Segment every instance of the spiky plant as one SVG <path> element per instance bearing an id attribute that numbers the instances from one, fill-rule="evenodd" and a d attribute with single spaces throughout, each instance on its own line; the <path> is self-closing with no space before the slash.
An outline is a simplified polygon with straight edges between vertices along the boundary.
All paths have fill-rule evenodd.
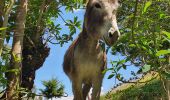
<path id="1" fill-rule="evenodd" d="M 44 84 L 45 89 L 40 89 L 41 93 L 47 98 L 50 99 L 63 96 L 64 92 L 64 85 L 56 79 L 53 78 L 53 79 L 46 81 L 42 81 L 43 86 Z"/>

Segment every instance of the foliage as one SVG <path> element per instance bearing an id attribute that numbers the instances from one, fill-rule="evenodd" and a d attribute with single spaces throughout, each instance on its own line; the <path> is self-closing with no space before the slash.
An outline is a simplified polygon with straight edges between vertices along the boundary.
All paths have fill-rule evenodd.
<path id="1" fill-rule="evenodd" d="M 44 96 L 48 98 L 49 99 L 55 97 L 59 97 L 63 96 L 64 92 L 64 86 L 56 79 L 52 79 L 48 81 L 42 81 L 42 82 L 45 87 L 45 89 L 40 89 L 40 90 L 43 95 Z"/>
<path id="2" fill-rule="evenodd" d="M 4 89 L 6 87 L 7 81 L 5 77 L 4 78 L 5 74 L 3 73 L 7 72 L 7 66 L 9 66 L 9 60 L 10 54 L 9 56 L 10 48 L 11 47 L 5 46 L 2 53 L 0 61 L 0 87 L 2 87 Z M 0 27 L 0 31 L 7 29 L 5 28 L 7 27 L 2 27 L 1 29 Z M 1 35 L 1 31 L 0 33 Z"/>
<path id="3" fill-rule="evenodd" d="M 58 0 L 60 1 L 53 0 L 49 0 L 48 2 L 45 0 L 30 0 L 29 3 L 30 7 L 28 8 L 30 9 L 27 15 L 26 27 L 27 26 L 28 28 L 26 29 L 26 33 L 29 37 L 31 35 L 31 38 L 35 36 L 34 34 L 33 34 L 29 34 L 33 32 L 34 33 L 38 30 L 37 28 L 37 24 L 39 24 L 40 30 L 41 31 L 39 31 L 45 42 L 45 43 L 60 44 L 61 46 L 65 43 L 66 43 L 70 40 L 72 40 L 72 36 L 76 33 L 76 28 L 80 28 L 80 21 L 78 21 L 77 17 L 74 17 L 74 19 L 70 19 L 66 20 L 62 15 L 63 14 L 62 9 L 63 7 L 67 11 L 73 12 L 74 10 L 80 8 L 82 5 L 81 0 L 77 0 L 80 2 L 76 2 L 75 0 Z M 62 29 L 60 23 L 58 24 L 55 23 L 55 20 L 60 17 L 61 18 L 70 31 L 70 32 L 71 33 L 67 34 L 60 33 Z M 44 4 L 42 3 L 45 2 L 46 8 L 42 9 L 42 13 L 41 11 L 42 16 L 41 17 L 39 13 L 41 9 L 40 7 Z M 39 19 L 41 20 L 38 20 Z M 40 21 L 42 22 L 39 22 Z"/>
<path id="4" fill-rule="evenodd" d="M 170 40 L 169 36 L 170 32 L 170 24 L 167 22 L 170 22 L 170 5 L 169 0 L 137 0 L 133 0 L 130 2 L 127 0 L 124 0 L 120 1 L 121 6 L 118 12 L 118 21 L 120 25 L 120 31 L 122 34 L 121 39 L 112 48 L 112 54 L 114 55 L 118 53 L 125 57 L 123 60 L 117 61 L 112 61 L 113 68 L 107 69 L 112 71 L 112 74 L 108 77 L 110 78 L 114 76 L 119 80 L 122 80 L 124 76 L 118 73 L 121 68 L 126 69 L 128 65 L 129 66 L 133 65 L 139 67 L 139 69 L 138 73 L 144 73 L 153 70 L 159 72 L 162 77 L 168 79 L 170 75 L 170 72 L 168 72 L 168 68 L 169 64 L 168 58 L 170 53 L 169 49 L 170 47 Z M 165 74 L 162 73 L 167 73 Z"/>
<path id="5" fill-rule="evenodd" d="M 69 41 L 70 41 L 74 38 L 72 37 L 80 26 L 80 21 L 75 17 L 72 19 L 65 19 L 63 16 L 63 12 L 67 7 L 68 5 L 71 9 L 78 8 L 70 5 L 82 5 L 78 3 L 80 2 L 72 1 L 74 2 L 59 0 L 60 1 L 54 0 L 30 0 L 28 4 L 30 5 L 26 20 L 26 25 L 24 41 L 23 54 L 23 61 L 22 63 L 24 66 L 22 70 L 22 73 L 24 77 L 22 77 L 22 86 L 26 88 L 31 89 L 32 88 L 35 77 L 35 73 L 43 64 L 48 56 L 50 52 L 50 47 L 49 49 L 48 44 L 58 44 L 62 46 Z M 62 27 L 61 23 L 56 21 L 59 17 L 60 18 L 70 31 L 70 33 L 62 33 L 63 28 L 62 30 Z M 29 63 L 29 62 L 33 62 L 34 63 Z"/>
<path id="6" fill-rule="evenodd" d="M 35 76 L 35 71 L 42 66 L 46 58 L 47 56 L 48 58 L 50 48 L 48 46 L 49 43 L 62 45 L 73 39 L 72 36 L 76 33 L 77 29 L 80 29 L 80 22 L 76 16 L 72 19 L 65 19 L 63 16 L 63 9 L 64 9 L 68 12 L 72 12 L 76 9 L 83 8 L 83 1 L 81 0 L 28 0 L 28 9 L 26 18 L 26 22 L 25 26 L 26 26 L 24 33 L 23 52 L 22 50 L 23 57 L 18 60 L 22 60 L 22 72 L 22 81 L 21 85 L 29 90 L 31 90 L 32 87 L 34 82 Z M 10 0 L 1 0 L 0 3 L 0 32 L 3 30 L 6 30 L 5 40 L 6 40 L 4 44 L 2 45 L 5 47 L 6 42 L 7 44 L 11 44 L 10 40 L 13 40 L 13 36 L 16 29 L 16 21 L 17 13 L 16 8 L 18 7 L 19 3 L 20 0 L 12 0 L 15 1 L 15 2 L 12 8 L 12 9 L 6 17 L 9 19 L 7 24 L 7 28 L 2 26 L 4 19 L 3 21 L 4 16 L 3 13 L 6 13 L 7 9 L 9 8 Z M 11 69 L 7 70 L 7 68 L 10 64 L 9 60 L 11 59 L 11 47 L 10 47 L 7 53 L 3 47 L 3 53 L 0 59 L 0 86 L 6 87 L 7 85 L 7 80 L 5 74 L 7 72 L 18 72 L 15 70 Z M 61 27 L 60 23 L 56 25 L 56 19 L 59 19 L 57 18 L 61 18 L 70 31 L 70 33 L 61 33 L 62 28 Z M 1 38 L 1 34 L 0 33 L 0 38 Z M 33 63 L 28 63 L 31 62 Z"/>
<path id="7" fill-rule="evenodd" d="M 1 29 L 0 27 L 0 31 L 7 29 L 6 27 L 2 27 Z M 1 33 L 0 32 L 0 34 L 1 34 Z"/>
<path id="8" fill-rule="evenodd" d="M 4 89 L 6 87 L 7 81 L 5 77 L 5 74 L 3 73 L 8 72 L 13 70 L 8 70 L 7 67 L 9 67 L 10 57 L 10 50 L 11 48 L 10 47 L 6 45 L 3 50 L 2 55 L 0 61 L 0 87 Z"/>

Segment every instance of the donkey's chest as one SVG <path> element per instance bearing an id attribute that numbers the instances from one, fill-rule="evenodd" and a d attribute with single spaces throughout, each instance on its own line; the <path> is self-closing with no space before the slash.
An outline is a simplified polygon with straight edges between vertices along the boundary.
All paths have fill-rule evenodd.
<path id="1" fill-rule="evenodd" d="M 77 52 L 75 51 L 74 61 L 76 68 L 78 72 L 78 75 L 81 77 L 85 77 L 83 78 L 89 77 L 87 78 L 92 77 L 98 76 L 98 73 L 99 75 L 104 67 L 104 52 L 102 51 L 96 51 L 98 52 L 93 51 L 93 53 L 90 53 L 86 52 L 86 54 L 84 50 L 78 50 Z"/>
<path id="2" fill-rule="evenodd" d="M 74 55 L 74 60 L 77 62 L 74 62 L 79 64 L 79 66 L 85 66 L 83 65 L 88 66 L 99 66 L 103 64 L 104 56 L 104 52 L 103 51 L 99 49 L 95 50 L 96 49 L 87 52 L 87 51 L 88 50 L 79 48 L 75 50 Z"/>

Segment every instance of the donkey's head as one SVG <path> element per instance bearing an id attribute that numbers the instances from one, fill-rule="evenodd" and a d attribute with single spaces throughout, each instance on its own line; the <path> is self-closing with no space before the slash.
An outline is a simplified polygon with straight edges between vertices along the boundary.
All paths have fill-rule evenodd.
<path id="1" fill-rule="evenodd" d="M 99 39 L 99 38 L 104 40 L 108 45 L 111 45 L 119 38 L 120 34 L 118 29 L 116 17 L 116 13 L 118 6 L 118 0 L 88 0 L 87 7 L 85 15 L 84 23 L 84 27 L 89 35 L 93 37 L 95 39 Z"/>

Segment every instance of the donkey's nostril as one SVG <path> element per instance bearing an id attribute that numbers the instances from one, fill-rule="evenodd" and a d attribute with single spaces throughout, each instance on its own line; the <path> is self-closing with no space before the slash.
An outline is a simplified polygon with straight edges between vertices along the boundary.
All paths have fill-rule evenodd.
<path id="1" fill-rule="evenodd" d="M 119 35 L 118 31 L 115 31 L 114 33 L 115 35 Z"/>
<path id="2" fill-rule="evenodd" d="M 94 6 L 94 7 L 99 9 L 100 7 L 101 9 L 101 5 L 99 3 L 95 3 Z"/>
<path id="3" fill-rule="evenodd" d="M 119 38 L 119 32 L 117 31 L 114 32 L 110 31 L 108 36 L 111 38 L 114 36 L 118 36 Z"/>
<path id="4" fill-rule="evenodd" d="M 111 32 L 109 32 L 109 37 L 112 38 L 113 37 L 113 33 Z"/>

